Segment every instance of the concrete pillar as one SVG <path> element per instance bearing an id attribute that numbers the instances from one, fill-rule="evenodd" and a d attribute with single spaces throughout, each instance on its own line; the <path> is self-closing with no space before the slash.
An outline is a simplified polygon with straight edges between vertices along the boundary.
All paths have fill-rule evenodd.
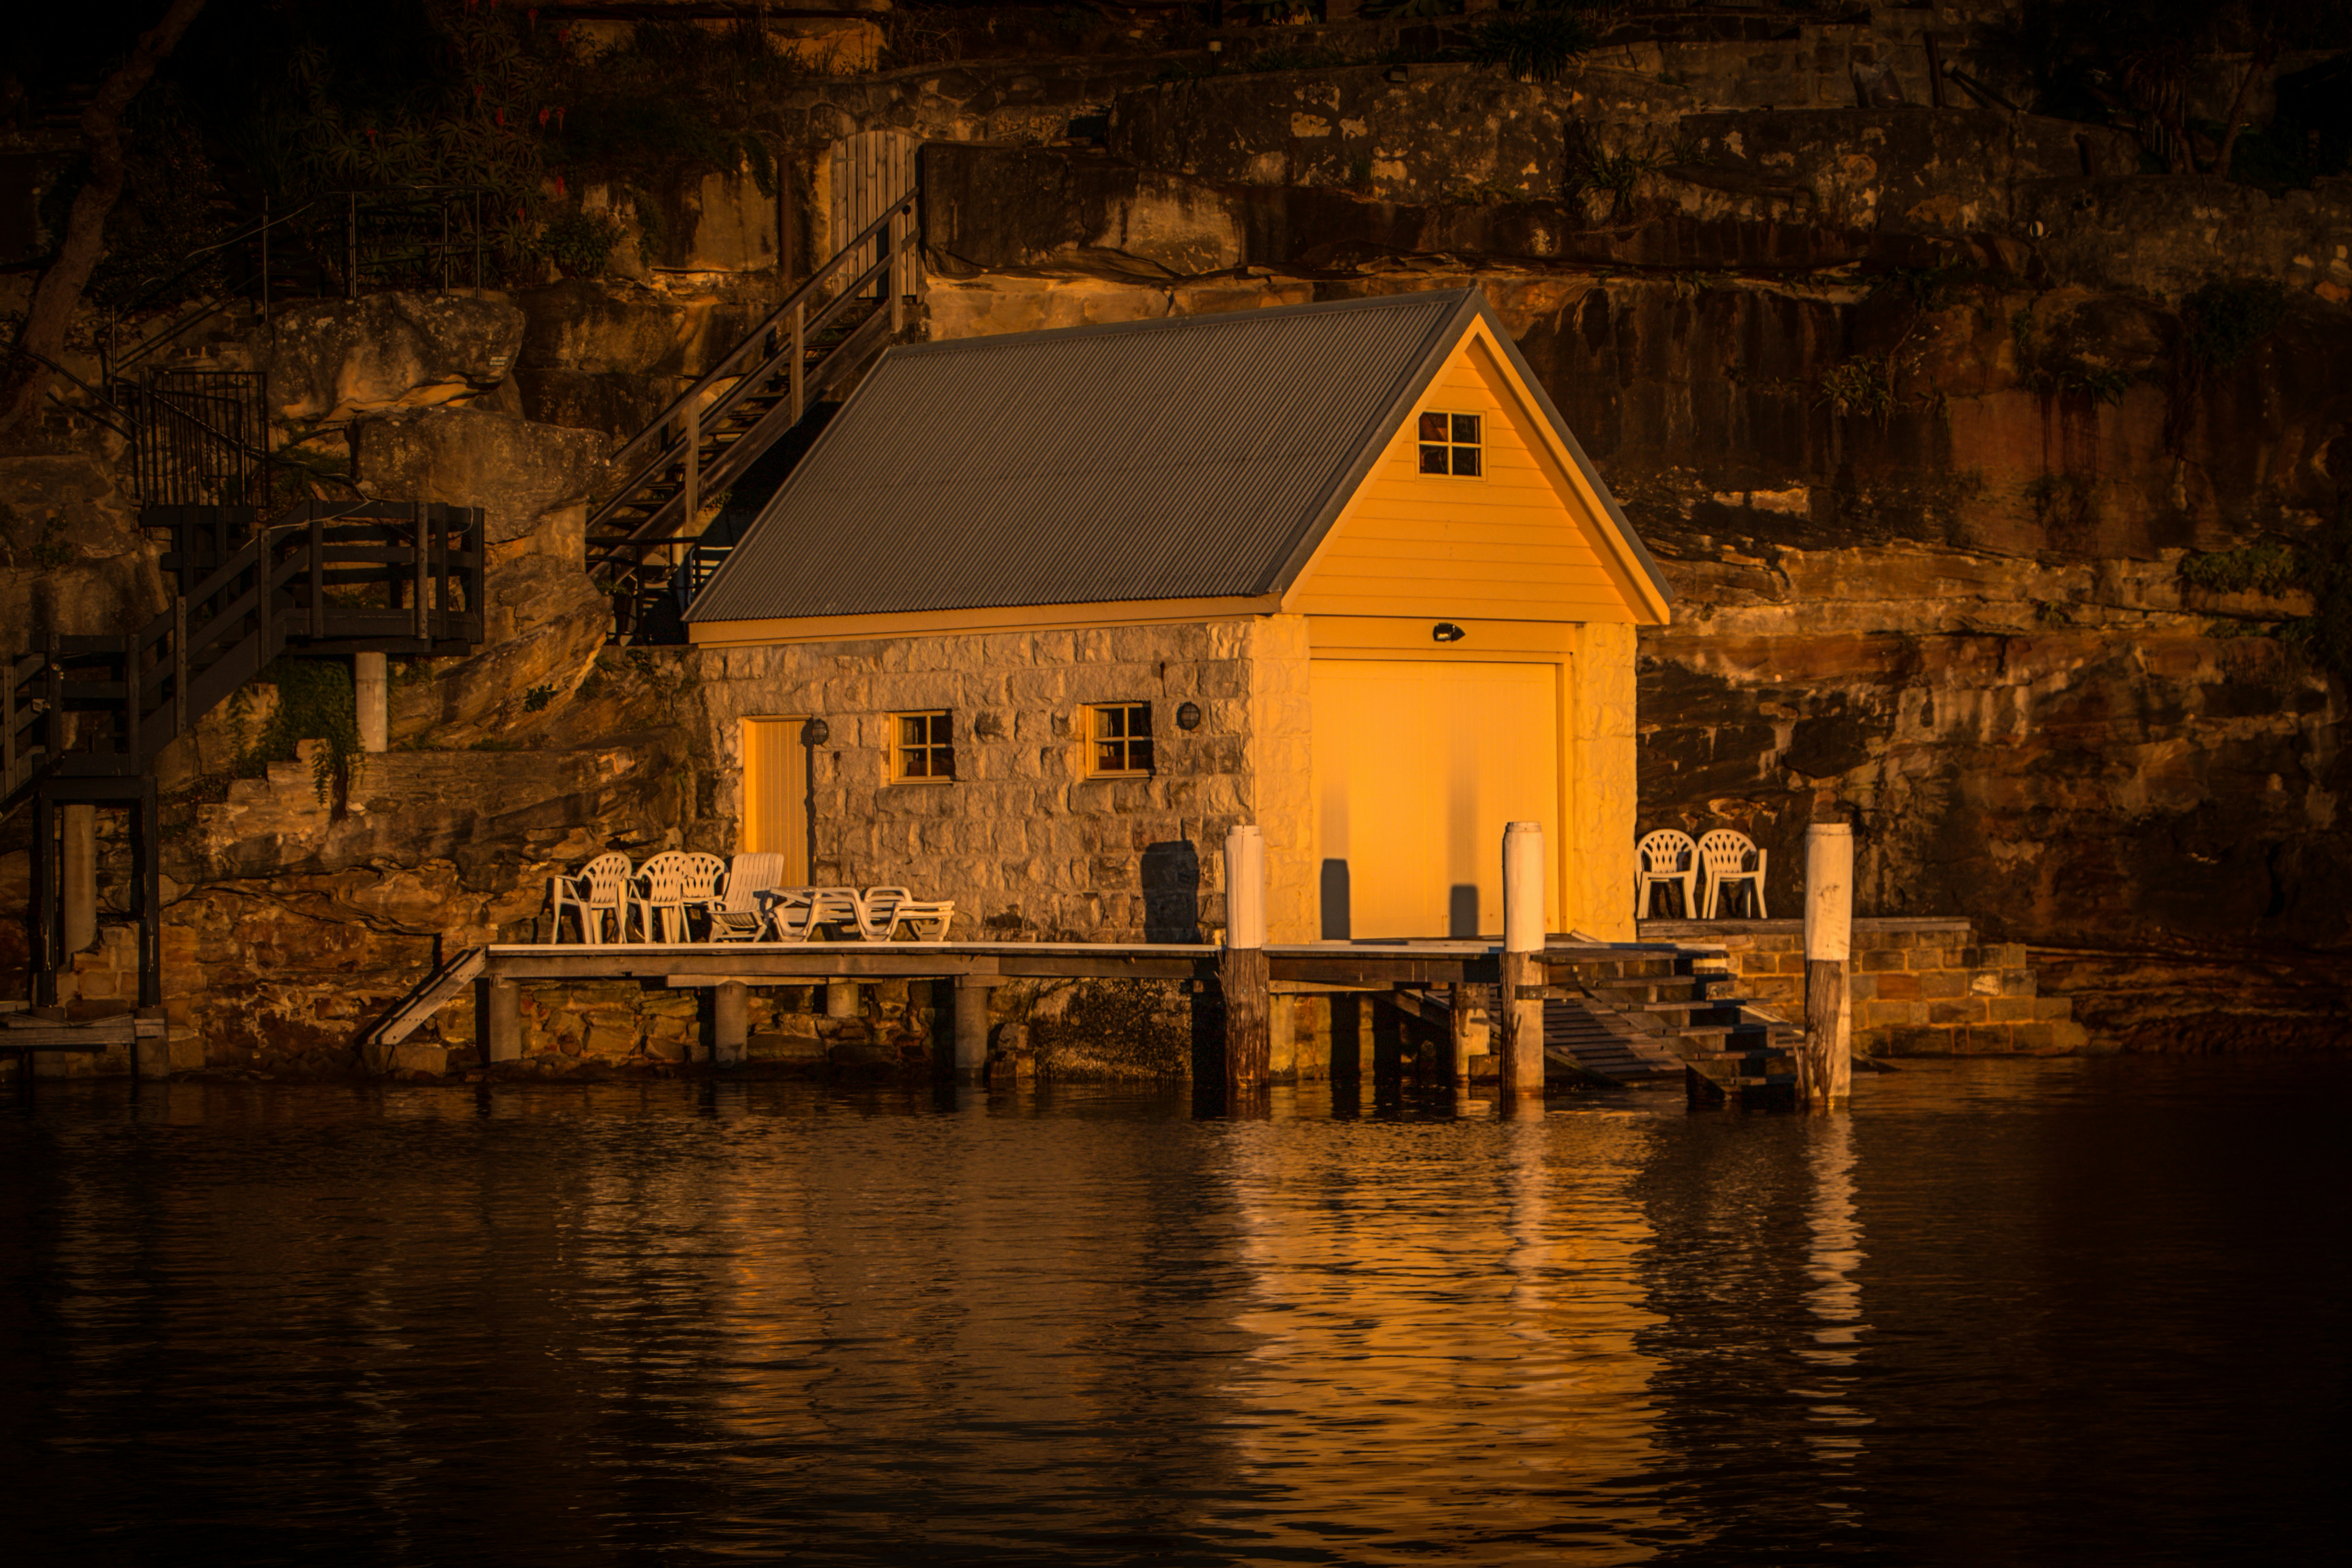
<path id="1" fill-rule="evenodd" d="M 61 924 L 62 952 L 68 956 L 89 949 L 96 942 L 97 867 L 96 807 L 88 804 L 65 804 L 61 808 Z"/>
<path id="2" fill-rule="evenodd" d="M 1265 952 L 1266 921 L 1265 842 L 1262 831 L 1255 826 L 1237 826 L 1227 835 L 1224 849 L 1224 878 L 1227 922 L 1219 975 L 1224 1005 L 1226 1076 L 1229 1088 L 1252 1092 L 1265 1086 L 1271 1052 L 1270 968 Z"/>
<path id="3" fill-rule="evenodd" d="M 974 1081 L 983 1076 L 987 1067 L 991 1011 L 991 985 L 977 983 L 980 977 L 970 977 L 955 988 L 953 1005 L 953 1074 L 961 1081 Z"/>
<path id="4" fill-rule="evenodd" d="M 359 652 L 352 655 L 358 735 L 362 752 L 380 753 L 388 751 L 390 688 L 386 654 L 380 652 Z"/>
<path id="5" fill-rule="evenodd" d="M 1813 823 L 1808 826 L 1805 842 L 1807 890 L 1804 923 L 1806 965 L 1805 1036 L 1799 1073 L 1801 1094 L 1810 1105 L 1824 1109 L 1845 1103 L 1851 1089 L 1850 968 L 1853 849 L 1852 826 L 1842 823 Z"/>
<path id="6" fill-rule="evenodd" d="M 1516 822 L 1507 825 L 1503 848 L 1505 944 L 1501 965 L 1502 1079 L 1505 1091 L 1540 1105 L 1546 1090 L 1542 1000 L 1520 998 L 1520 989 L 1544 984 L 1549 977 L 1540 958 L 1545 940 L 1544 889 L 1544 837 L 1540 823 Z"/>
<path id="7" fill-rule="evenodd" d="M 862 1017 L 860 985 L 856 980 L 830 980 L 825 985 L 825 1017 L 835 1020 L 856 1020 Z"/>
<path id="8" fill-rule="evenodd" d="M 726 983 L 716 986 L 713 1010 L 714 1032 L 712 1058 L 714 1064 L 723 1066 L 740 1065 L 746 1058 L 749 1029 L 749 986 L 742 983 Z"/>
<path id="9" fill-rule="evenodd" d="M 486 1061 L 493 1063 L 519 1060 L 522 1053 L 519 984 L 510 980 L 490 980 L 484 987 L 483 1018 L 480 1032 Z"/>

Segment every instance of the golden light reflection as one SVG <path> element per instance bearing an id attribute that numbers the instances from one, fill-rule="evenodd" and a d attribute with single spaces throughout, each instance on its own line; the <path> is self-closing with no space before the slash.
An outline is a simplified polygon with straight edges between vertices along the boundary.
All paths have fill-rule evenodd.
<path id="1" fill-rule="evenodd" d="M 1806 1219 L 1811 1239 L 1805 1306 L 1813 1321 L 1809 1342 L 1799 1345 L 1799 1355 L 1822 1373 L 1799 1392 L 1808 1404 L 1807 1439 L 1825 1474 L 1821 1504 L 1834 1515 L 1852 1518 L 1853 1507 L 1835 1494 L 1839 1481 L 1850 1482 L 1853 1467 L 1866 1447 L 1861 1430 L 1873 1421 L 1853 1403 L 1860 1338 L 1865 1331 L 1858 1275 L 1864 1256 L 1853 1178 L 1852 1123 L 1850 1116 L 1840 1112 L 1815 1125 L 1809 1152 L 1813 1188 Z"/>
<path id="2" fill-rule="evenodd" d="M 1253 1476 L 1277 1488 L 1297 1474 L 1297 1512 L 1328 1516 L 1335 1500 L 1308 1494 L 1315 1476 L 1348 1476 L 1347 1514 L 1360 1554 L 1439 1541 L 1468 1548 L 1539 1539 L 1545 1561 L 1628 1563 L 1648 1555 L 1624 1536 L 1671 1523 L 1641 1482 L 1656 1460 L 1649 1383 L 1658 1365 L 1638 1344 L 1657 1319 L 1643 1306 L 1636 1263 L 1651 1241 L 1650 1226 L 1625 1189 L 1645 1155 L 1639 1119 L 1597 1116 L 1414 1127 L 1258 1125 L 1232 1128 L 1224 1144 L 1252 1282 L 1237 1322 L 1258 1338 L 1227 1390 L 1238 1405 L 1238 1456 Z M 1276 1515 L 1263 1545 L 1311 1550 L 1319 1535 L 1286 1537 Z"/>

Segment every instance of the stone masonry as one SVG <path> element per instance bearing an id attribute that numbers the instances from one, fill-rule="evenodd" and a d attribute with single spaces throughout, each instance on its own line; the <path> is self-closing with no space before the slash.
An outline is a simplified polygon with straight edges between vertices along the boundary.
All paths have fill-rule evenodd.
<path id="1" fill-rule="evenodd" d="M 1853 1044 L 1858 1051 L 1875 1056 L 2053 1054 L 2095 1048 L 2089 1031 L 2074 1019 L 2069 999 L 2042 996 L 2023 943 L 1982 943 L 1973 921 L 1962 918 L 1855 919 L 1851 984 Z M 1704 943 L 1722 947 L 1745 996 L 1790 1019 L 1802 1018 L 1805 961 L 1801 920 L 1729 922 L 1644 921 L 1642 939 Z"/>
<path id="2" fill-rule="evenodd" d="M 1312 911 L 1307 812 L 1307 643 L 1300 616 L 1099 629 L 900 637 L 872 641 L 712 648 L 699 654 L 697 697 L 716 766 L 711 848 L 729 852 L 741 811 L 741 719 L 757 716 L 822 717 L 830 731 L 813 757 L 814 879 L 825 885 L 900 885 L 957 903 L 955 935 L 967 939 L 1200 940 L 1223 924 L 1219 849 L 1231 826 L 1255 821 L 1269 834 L 1269 915 L 1276 933 L 1305 931 Z M 1157 771 L 1150 779 L 1093 779 L 1085 773 L 1084 711 L 1087 704 L 1141 700 L 1153 704 Z M 944 710 L 952 716 L 957 775 L 952 782 L 891 782 L 887 762 L 893 714 Z M 1198 730 L 1180 731 L 1175 713 L 1189 700 L 1203 710 Z"/>

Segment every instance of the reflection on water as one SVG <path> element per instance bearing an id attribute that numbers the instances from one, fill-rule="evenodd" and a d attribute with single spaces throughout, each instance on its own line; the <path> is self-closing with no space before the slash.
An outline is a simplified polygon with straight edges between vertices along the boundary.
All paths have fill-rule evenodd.
<path id="1" fill-rule="evenodd" d="M 1104 1091 L 854 1095 L 780 1084 L 395 1091 L 236 1086 L 52 1089 L 0 1112 L 0 1458 L 26 1561 L 350 1560 L 1219 1563 L 2206 1562 L 2317 1556 L 2343 1467 L 2348 1243 L 2335 1208 L 2352 1163 L 2330 1115 L 2352 1070 L 2329 1062 L 1953 1064 L 1863 1080 L 1851 1118 L 1687 1113 L 1669 1095 L 1594 1101 L 1538 1120 L 1334 1114 L 1328 1089 L 1299 1090 L 1260 1120 L 1193 1121 L 1181 1099 Z"/>

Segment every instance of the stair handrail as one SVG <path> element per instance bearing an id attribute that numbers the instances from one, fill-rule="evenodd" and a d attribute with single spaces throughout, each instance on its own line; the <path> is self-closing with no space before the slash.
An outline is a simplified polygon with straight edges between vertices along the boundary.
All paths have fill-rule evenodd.
<path id="1" fill-rule="evenodd" d="M 803 350 L 800 342 L 787 342 L 750 371 L 736 377 L 734 384 L 697 417 L 705 428 L 724 418 L 761 382 L 773 366 Z M 586 523 L 591 533 L 655 473 L 672 460 L 672 449 L 666 447 L 653 455 L 615 489 L 614 495 L 595 510 Z M 885 255 L 833 299 L 804 327 L 802 337 L 826 325 L 857 296 L 857 290 L 891 270 L 892 259 Z M 678 502 L 676 497 L 639 522 L 618 545 L 660 542 L 646 536 L 652 524 Z M 866 326 L 863 324 L 832 351 L 836 353 L 856 341 Z"/>
<path id="2" fill-rule="evenodd" d="M 890 225 L 903 212 L 912 212 L 920 188 L 913 185 L 741 338 L 734 348 L 607 459 L 616 467 L 680 416 L 690 403 L 703 395 L 712 385 L 736 373 L 732 369 L 741 357 L 793 310 L 806 304 L 810 296 L 831 279 L 855 252 Z M 841 298 L 852 297 L 866 279 L 863 277 L 842 290 Z"/>

